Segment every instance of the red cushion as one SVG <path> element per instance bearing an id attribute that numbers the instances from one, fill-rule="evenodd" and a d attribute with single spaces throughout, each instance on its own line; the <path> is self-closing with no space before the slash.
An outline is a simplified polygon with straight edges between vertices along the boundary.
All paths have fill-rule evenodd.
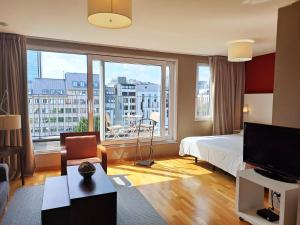
<path id="1" fill-rule="evenodd" d="M 87 136 L 79 136 L 67 137 L 65 146 L 67 153 L 67 158 L 68 160 L 75 159 L 81 159 L 88 158 L 97 157 L 97 145 L 96 136 L 94 135 L 91 135 Z"/>

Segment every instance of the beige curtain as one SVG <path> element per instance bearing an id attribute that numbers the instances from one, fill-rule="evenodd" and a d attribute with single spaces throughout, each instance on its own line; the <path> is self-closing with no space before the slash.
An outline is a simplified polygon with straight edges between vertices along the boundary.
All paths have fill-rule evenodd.
<path id="1" fill-rule="evenodd" d="M 240 129 L 242 126 L 243 116 L 242 112 L 244 91 L 245 73 L 245 63 L 238 63 L 228 62 L 227 57 L 219 56 L 214 56 L 209 58 L 209 63 L 211 68 L 212 78 L 213 100 L 213 134 L 216 135 L 228 134 L 232 134 L 234 129 Z"/>
<path id="2" fill-rule="evenodd" d="M 7 133 L 2 131 L 0 134 L 0 145 L 23 146 L 25 174 L 29 175 L 33 174 L 35 167 L 34 156 L 32 148 L 32 143 L 29 124 L 27 88 L 27 69 L 26 46 L 26 38 L 20 35 L 4 33 L 0 33 L 0 99 L 6 90 L 8 90 L 9 101 L 6 101 L 3 108 L 11 114 L 20 114 L 22 121 L 22 127 L 21 131 L 15 131 L 11 132 L 9 143 L 5 141 Z M 6 160 L 10 167 L 10 175 L 17 175 L 19 170 L 15 158 L 12 157 Z"/>

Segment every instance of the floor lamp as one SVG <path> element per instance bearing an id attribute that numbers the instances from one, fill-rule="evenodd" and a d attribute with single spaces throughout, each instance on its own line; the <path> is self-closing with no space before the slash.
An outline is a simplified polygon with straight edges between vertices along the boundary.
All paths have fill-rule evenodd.
<path id="1" fill-rule="evenodd" d="M 0 115 L 0 131 L 6 131 L 5 145 L 8 145 L 10 142 L 10 131 L 12 130 L 16 130 L 21 129 L 21 116 L 19 115 L 13 115 L 3 109 L 3 105 L 6 98 L 9 106 L 9 104 L 8 99 L 9 101 L 8 94 L 8 90 L 6 90 L 0 103 L 0 112 L 4 113 L 4 115 Z"/>
<path id="2" fill-rule="evenodd" d="M 6 131 L 5 144 L 6 145 L 8 145 L 10 142 L 10 131 L 12 130 L 16 130 L 21 129 L 21 116 L 19 115 L 11 115 L 7 114 L 9 115 L 0 115 L 0 130 L 2 131 Z"/>

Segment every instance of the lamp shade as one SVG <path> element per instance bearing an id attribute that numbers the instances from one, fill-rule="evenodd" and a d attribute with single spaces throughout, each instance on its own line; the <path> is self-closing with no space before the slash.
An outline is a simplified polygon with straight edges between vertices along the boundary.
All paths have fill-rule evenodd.
<path id="1" fill-rule="evenodd" d="M 107 28 L 124 28 L 130 26 L 132 22 L 132 4 L 131 0 L 88 0 L 88 21 L 92 24 L 100 27 Z"/>
<path id="2" fill-rule="evenodd" d="M 250 61 L 252 58 L 252 51 L 253 53 L 252 46 L 254 42 L 255 41 L 246 39 L 244 40 L 239 40 L 233 41 L 228 43 L 228 61 L 233 62 L 237 62 Z"/>
<path id="3" fill-rule="evenodd" d="M 150 115 L 150 119 L 158 123 L 160 120 L 160 113 L 158 112 L 152 112 Z"/>
<path id="4" fill-rule="evenodd" d="M 19 115 L 0 115 L 0 130 L 12 130 L 21 129 L 21 116 Z"/>

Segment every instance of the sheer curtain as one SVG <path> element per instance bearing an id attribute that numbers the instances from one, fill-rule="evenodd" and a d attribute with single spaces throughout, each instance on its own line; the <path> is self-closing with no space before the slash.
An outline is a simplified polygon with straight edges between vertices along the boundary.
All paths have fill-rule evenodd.
<path id="1" fill-rule="evenodd" d="M 34 172 L 35 166 L 29 122 L 28 108 L 27 85 L 27 68 L 26 45 L 26 38 L 21 35 L 5 33 L 0 33 L 0 99 L 6 90 L 8 90 L 9 104 L 4 104 L 4 109 L 11 114 L 21 114 L 22 126 L 21 131 L 12 131 L 10 137 L 11 137 L 8 144 L 5 139 L 6 133 L 2 132 L 0 135 L 0 145 L 18 146 L 22 145 L 23 147 L 25 174 L 30 175 Z M 10 175 L 13 176 L 18 174 L 19 169 L 15 158 L 12 157 L 6 160 L 10 167 Z"/>
<path id="2" fill-rule="evenodd" d="M 233 130 L 242 128 L 243 116 L 242 112 L 244 91 L 245 73 L 245 63 L 238 63 L 228 62 L 227 57 L 221 56 L 214 56 L 209 58 L 209 62 L 211 69 L 212 78 L 213 100 L 213 134 L 216 135 L 229 134 L 233 133 Z"/>

